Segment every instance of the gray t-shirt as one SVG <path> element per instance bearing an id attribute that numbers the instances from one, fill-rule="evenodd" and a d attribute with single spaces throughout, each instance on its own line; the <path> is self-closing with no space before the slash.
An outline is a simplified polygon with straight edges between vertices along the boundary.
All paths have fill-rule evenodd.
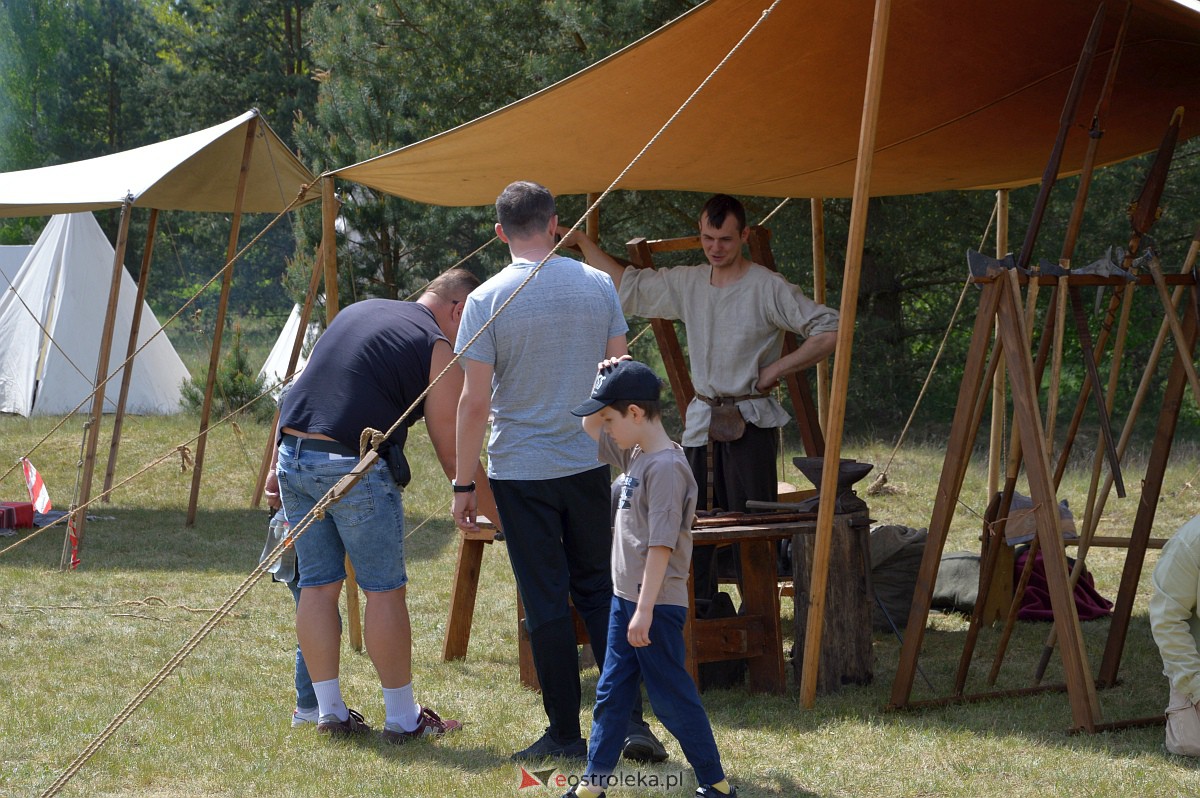
<path id="1" fill-rule="evenodd" d="M 598 363 L 605 358 L 608 340 L 628 330 L 612 280 L 604 273 L 571 258 L 552 257 L 463 355 L 494 367 L 491 400 L 493 422 L 488 447 L 488 476 L 508 480 L 540 480 L 571 476 L 597 467 L 594 445 L 570 410 L 590 395 Z M 535 263 L 517 260 L 469 294 L 457 336 L 456 351 L 461 351 L 530 273 Z"/>
<path id="2" fill-rule="evenodd" d="M 688 578 L 693 545 L 691 533 L 698 493 L 695 480 L 681 447 L 673 443 L 671 448 L 651 453 L 643 452 L 638 446 L 631 450 L 620 449 L 602 429 L 599 436 L 599 459 L 623 470 L 615 519 L 614 540 L 611 557 L 614 593 L 626 600 L 637 602 L 645 569 L 647 551 L 650 546 L 666 546 L 672 551 L 656 603 L 688 607 Z"/>

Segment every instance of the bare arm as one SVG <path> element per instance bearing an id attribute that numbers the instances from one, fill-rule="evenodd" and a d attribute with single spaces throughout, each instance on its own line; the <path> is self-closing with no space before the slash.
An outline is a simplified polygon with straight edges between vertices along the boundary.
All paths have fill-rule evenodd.
<path id="1" fill-rule="evenodd" d="M 562 236 L 562 246 L 578 248 L 583 254 L 585 261 L 591 266 L 604 272 L 609 275 L 613 282 L 615 287 L 619 289 L 621 279 L 626 267 L 622 265 L 604 251 L 584 233 L 578 230 L 573 231 L 560 225 L 557 230 L 558 234 Z"/>
<path id="2" fill-rule="evenodd" d="M 805 339 L 797 349 L 760 369 L 756 390 L 763 393 L 771 390 L 787 375 L 803 370 L 823 360 L 834 352 L 838 334 L 834 331 L 828 331 Z"/>
<path id="3" fill-rule="evenodd" d="M 649 546 L 647 552 L 647 556 L 636 609 L 627 630 L 627 640 L 632 647 L 643 647 L 652 644 L 649 634 L 652 622 L 654 606 L 664 580 L 666 570 L 672 550 L 665 546 Z"/>
<path id="4" fill-rule="evenodd" d="M 463 389 L 457 405 L 454 482 L 461 485 L 469 484 L 475 477 L 479 468 L 479 458 L 483 445 L 490 404 L 492 365 L 464 358 L 465 370 Z M 465 530 L 474 531 L 478 528 L 476 522 L 478 511 L 478 479 L 476 492 L 454 494 L 453 514 L 456 525 Z"/>
<path id="5" fill-rule="evenodd" d="M 454 480 L 456 469 L 456 432 L 458 405 L 464 382 L 464 370 L 456 366 L 449 369 L 441 378 L 434 382 L 454 357 L 448 342 L 438 341 L 434 347 L 430 373 L 431 389 L 425 400 L 425 422 L 436 454 L 443 470 L 448 478 Z M 472 478 L 477 487 L 476 493 L 479 510 L 499 526 L 498 515 L 483 465 L 477 460 Z"/>

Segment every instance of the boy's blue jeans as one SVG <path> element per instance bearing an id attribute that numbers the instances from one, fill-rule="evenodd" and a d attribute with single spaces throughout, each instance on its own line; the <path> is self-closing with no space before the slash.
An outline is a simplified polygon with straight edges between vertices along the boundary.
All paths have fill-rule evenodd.
<path id="1" fill-rule="evenodd" d="M 695 685 L 685 666 L 685 651 L 682 631 L 688 609 L 682 606 L 655 605 L 650 633 L 651 645 L 635 648 L 628 643 L 626 632 L 636 608 L 635 603 L 614 595 L 611 606 L 608 634 L 608 651 L 599 681 L 588 755 L 586 777 L 603 777 L 612 774 L 620 756 L 632 707 L 640 694 L 639 684 L 644 682 L 650 702 L 659 720 L 678 741 L 700 784 L 711 785 L 725 778 L 712 730 Z M 598 779 L 592 782 L 603 788 L 604 782 Z"/>

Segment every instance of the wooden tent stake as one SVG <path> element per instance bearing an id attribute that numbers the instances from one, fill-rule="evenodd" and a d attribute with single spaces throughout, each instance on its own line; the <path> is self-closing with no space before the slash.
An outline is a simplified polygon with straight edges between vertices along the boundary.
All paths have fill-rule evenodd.
<path id="1" fill-rule="evenodd" d="M 220 356 L 222 338 L 233 274 L 232 259 L 236 256 L 246 184 L 259 118 L 256 114 L 248 122 L 235 199 L 222 283 L 203 405 L 201 410 L 200 433 L 196 443 L 191 490 L 185 526 L 193 526 L 196 518 L 212 402 Z"/>
<path id="2" fill-rule="evenodd" d="M 97 361 L 89 425 L 87 431 L 78 505 L 85 508 L 89 501 L 95 466 L 95 459 L 102 419 L 103 402 L 117 308 L 132 209 L 132 200 L 127 198 L 122 206 L 118 235 L 114 255 L 108 302 Z M 82 551 L 87 520 L 86 509 L 76 513 L 76 550 Z M 72 553 L 69 541 L 71 532 L 68 526 L 65 536 L 60 569 L 67 570 L 71 567 Z"/>
<path id="3" fill-rule="evenodd" d="M 810 599 L 802 663 L 800 701 L 804 707 L 811 708 L 815 700 L 824 619 L 836 496 L 833 486 L 837 483 L 858 298 L 869 201 L 869 193 L 892 0 L 876 0 L 874 13 L 850 220 L 829 409 L 825 425 L 827 439 L 822 472 L 821 489 L 810 582 Z"/>
<path id="4" fill-rule="evenodd" d="M 126 364 L 123 373 L 115 415 L 108 461 L 103 486 L 102 502 L 107 503 L 112 502 L 110 493 L 113 484 L 128 395 L 132 380 L 134 365 L 132 358 L 138 346 L 138 339 L 154 244 L 159 209 L 151 209 L 147 227 L 147 233 L 134 307 L 125 359 Z"/>

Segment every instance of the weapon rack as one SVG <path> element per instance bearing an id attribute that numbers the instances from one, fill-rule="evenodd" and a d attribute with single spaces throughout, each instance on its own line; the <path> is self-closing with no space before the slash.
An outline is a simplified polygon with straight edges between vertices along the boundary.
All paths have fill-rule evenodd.
<path id="1" fill-rule="evenodd" d="M 1196 279 L 1188 264 L 1182 274 L 1154 279 L 1187 288 L 1174 356 L 1171 364 L 1134 524 L 1128 541 L 1121 541 L 1127 552 L 1102 661 L 1093 680 L 1075 605 L 1060 528 L 1055 483 L 1039 405 L 1039 389 L 1021 298 L 1022 284 L 1036 293 L 1036 282 L 1054 286 L 1056 291 L 1073 287 L 1126 285 L 1125 279 L 1074 274 L 1064 277 L 1025 277 L 1013 269 L 994 269 L 974 281 L 981 287 L 979 309 L 966 361 L 945 459 L 888 709 L 906 709 L 1061 690 L 1068 692 L 1072 731 L 1094 732 L 1162 721 L 1161 717 L 1103 723 L 1096 690 L 1116 683 L 1132 610 L 1185 390 L 1189 380 L 1187 367 L 1194 358 L 1198 323 Z M 991 523 L 985 523 L 979 594 L 951 695 L 917 702 L 910 699 L 939 565 L 1001 350 L 1004 355 L 1013 411 L 1013 449 L 1005 489 L 989 509 Z M 1065 684 L 1039 685 L 1011 690 L 966 693 L 966 683 L 991 579 L 992 566 L 1005 542 L 1002 523 L 1011 494 L 1022 459 L 1036 518 L 1036 541 L 1042 552 Z M 1151 284 L 1150 276 L 1141 276 L 1124 290 Z M 1159 282 L 1165 314 L 1175 313 Z M 1021 598 L 1019 587 L 1009 612 Z"/>

